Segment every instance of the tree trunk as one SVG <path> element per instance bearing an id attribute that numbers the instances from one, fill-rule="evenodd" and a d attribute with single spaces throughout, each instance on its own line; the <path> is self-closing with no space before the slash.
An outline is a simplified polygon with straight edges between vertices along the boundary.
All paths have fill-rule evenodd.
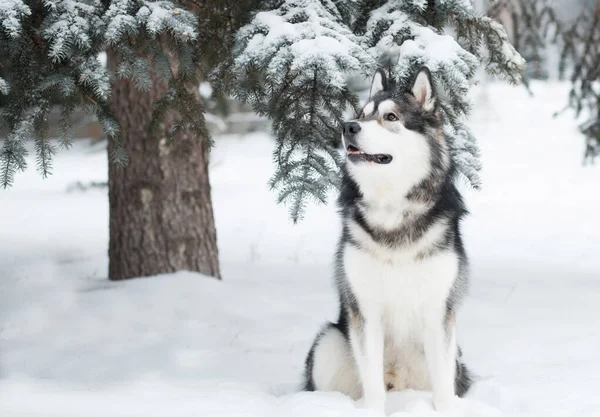
<path id="1" fill-rule="evenodd" d="M 153 78 L 153 85 L 149 92 L 137 91 L 130 80 L 114 80 L 109 106 L 120 124 L 124 147 L 130 160 L 125 168 L 109 161 L 110 240 L 109 245 L 109 279 L 116 280 L 146 276 L 183 270 L 196 271 L 213 277 L 220 278 L 214 221 L 208 172 L 208 153 L 201 138 L 193 137 L 189 133 L 181 134 L 171 144 L 165 134 L 175 121 L 178 114 L 169 112 L 158 131 L 151 135 L 147 131 L 153 115 L 153 101 L 164 95 L 167 89 L 167 83 Z M 109 53 L 109 66 L 114 69 L 116 64 Z"/>

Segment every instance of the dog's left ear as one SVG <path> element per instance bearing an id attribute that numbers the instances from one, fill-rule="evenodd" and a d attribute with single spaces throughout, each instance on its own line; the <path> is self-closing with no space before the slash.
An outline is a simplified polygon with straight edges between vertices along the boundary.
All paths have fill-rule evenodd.
<path id="1" fill-rule="evenodd" d="M 384 71 L 382 69 L 378 69 L 375 73 L 371 85 L 369 99 L 371 99 L 377 94 L 382 91 L 387 90 L 388 86 L 387 78 Z"/>
<path id="2" fill-rule="evenodd" d="M 426 111 L 431 111 L 435 109 L 436 105 L 436 100 L 432 77 L 431 73 L 427 67 L 422 67 L 417 74 L 413 82 L 412 93 L 416 99 L 417 103 Z"/>

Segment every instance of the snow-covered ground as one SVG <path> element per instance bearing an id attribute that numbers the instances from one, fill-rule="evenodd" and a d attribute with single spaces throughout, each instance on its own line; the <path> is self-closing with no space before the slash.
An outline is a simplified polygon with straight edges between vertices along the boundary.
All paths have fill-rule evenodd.
<path id="1" fill-rule="evenodd" d="M 304 357 L 318 328 L 326 320 L 335 318 L 336 302 L 330 278 L 332 256 L 339 229 L 335 206 L 311 207 L 303 224 L 290 225 L 285 207 L 277 206 L 265 183 L 272 172 L 270 139 L 265 135 L 219 137 L 212 155 L 211 176 L 224 281 L 220 282 L 187 272 L 117 283 L 107 281 L 108 206 L 106 190 L 66 191 L 73 182 L 106 181 L 107 161 L 103 150 L 81 143 L 56 155 L 54 176 L 42 181 L 33 169 L 17 177 L 15 187 L 0 194 L 0 417 L 200 417 L 367 416 L 342 394 L 298 392 Z M 582 167 L 582 141 L 569 114 L 552 120 L 552 114 L 564 106 L 566 86 L 534 84 L 535 97 L 530 98 L 523 89 L 498 84 L 489 86 L 487 104 L 478 104 L 472 121 L 483 151 L 483 191 L 465 191 L 471 214 L 465 224 L 465 241 L 472 260 L 472 291 L 459 316 L 459 338 L 466 361 L 480 378 L 464 403 L 470 415 L 579 417 L 600 416 L 600 193 L 600 167 Z M 398 416 L 435 416 L 427 393 L 407 392 L 389 394 L 387 411 Z"/>

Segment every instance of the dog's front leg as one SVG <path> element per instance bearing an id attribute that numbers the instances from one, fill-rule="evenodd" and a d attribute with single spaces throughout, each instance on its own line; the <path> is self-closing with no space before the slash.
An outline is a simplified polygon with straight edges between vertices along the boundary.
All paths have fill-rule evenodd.
<path id="1" fill-rule="evenodd" d="M 363 390 L 364 407 L 384 413 L 386 394 L 384 384 L 384 371 L 383 367 L 384 355 L 384 336 L 380 314 L 374 312 L 360 317 L 355 316 L 351 319 L 350 334 L 352 348 L 362 384 Z"/>
<path id="2" fill-rule="evenodd" d="M 445 318 L 445 308 L 444 311 L 430 312 L 426 315 L 424 322 L 425 326 L 424 331 L 424 349 L 433 392 L 433 400 L 436 410 L 442 412 L 449 412 L 454 410 L 456 403 L 455 398 L 455 381 L 457 348 L 456 341 L 453 316 L 449 318 Z"/>

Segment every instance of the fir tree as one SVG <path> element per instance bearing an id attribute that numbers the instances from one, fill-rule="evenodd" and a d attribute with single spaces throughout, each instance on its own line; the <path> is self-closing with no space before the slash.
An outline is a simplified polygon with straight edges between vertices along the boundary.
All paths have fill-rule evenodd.
<path id="1" fill-rule="evenodd" d="M 471 108 L 468 95 L 477 67 L 482 63 L 490 74 L 502 76 L 513 82 L 519 81 L 524 61 L 511 45 L 502 26 L 491 18 L 476 14 L 469 0 L 356 0 L 341 8 L 342 2 L 327 0 L 285 0 L 276 8 L 258 13 L 250 23 L 241 29 L 236 38 L 233 92 L 241 99 L 251 103 L 256 111 L 272 118 L 277 145 L 274 157 L 278 168 L 270 184 L 279 191 L 279 201 L 289 203 L 293 221 L 301 218 L 307 197 L 325 202 L 327 190 L 337 184 L 337 167 L 341 161 L 335 147 L 340 137 L 339 127 L 345 107 L 356 108 L 357 97 L 347 89 L 346 79 L 351 75 L 371 76 L 381 62 L 388 62 L 391 74 L 401 85 L 406 83 L 420 66 L 427 65 L 445 96 L 442 102 L 444 129 L 452 148 L 452 155 L 460 173 L 476 188 L 480 186 L 478 150 L 475 139 L 465 122 Z"/>
<path id="2" fill-rule="evenodd" d="M 105 135 L 115 143 L 112 159 L 125 165 L 128 158 L 121 145 L 119 128 L 107 105 L 112 78 L 129 78 L 140 91 L 147 91 L 151 84 L 149 59 L 153 60 L 153 70 L 172 83 L 173 91 L 168 104 L 182 114 L 180 126 L 198 133 L 204 132 L 201 108 L 195 100 L 186 99 L 182 83 L 195 76 L 196 68 L 192 58 L 193 50 L 189 42 L 197 37 L 196 20 L 193 14 L 167 1 L 148 1 L 118 0 L 113 1 L 37 0 L 25 2 L 13 0 L 0 4 L 0 57 L 9 69 L 8 80 L 0 80 L 0 93 L 6 95 L 6 105 L 2 112 L 2 133 L 7 135 L 0 157 L 0 183 L 4 188 L 12 184 L 15 172 L 26 169 L 24 141 L 35 138 L 38 169 L 44 177 L 51 171 L 51 158 L 57 146 L 47 139 L 48 115 L 54 105 L 60 106 L 62 117 L 60 123 L 63 133 L 58 145 L 67 148 L 71 145 L 70 116 L 77 109 L 95 114 L 104 128 Z M 115 74 L 110 74 L 97 58 L 99 53 L 111 47 L 120 63 Z M 168 54 L 160 47 L 159 37 L 182 64 L 178 74 L 171 74 Z M 166 109 L 159 104 L 156 110 L 157 121 Z"/>
<path id="3" fill-rule="evenodd" d="M 197 48 L 210 41 L 198 41 L 199 33 L 206 34 L 196 13 L 201 3 L 140 0 L 12 0 L 0 2 L 0 58 L 4 71 L 0 86 L 4 104 L 0 118 L 0 128 L 5 139 L 0 152 L 0 183 L 4 188 L 11 185 L 17 172 L 26 169 L 26 141 L 33 138 L 38 170 L 44 176 L 50 174 L 52 157 L 58 147 L 69 147 L 71 140 L 71 115 L 76 109 L 94 114 L 103 127 L 110 153 L 109 182 L 110 220 L 109 278 L 120 279 L 185 269 L 200 271 L 210 275 L 219 276 L 214 225 L 208 180 L 206 147 L 202 144 L 210 139 L 204 126 L 203 109 L 197 90 L 199 79 L 207 68 L 201 64 Z M 48 115 L 55 106 L 60 109 L 63 135 L 57 142 L 48 137 Z M 170 138 L 182 143 L 185 151 L 169 152 Z M 97 59 L 101 51 L 108 51 L 109 63 L 108 69 Z M 206 0 L 207 9 L 219 10 L 221 18 L 227 13 Z"/>

